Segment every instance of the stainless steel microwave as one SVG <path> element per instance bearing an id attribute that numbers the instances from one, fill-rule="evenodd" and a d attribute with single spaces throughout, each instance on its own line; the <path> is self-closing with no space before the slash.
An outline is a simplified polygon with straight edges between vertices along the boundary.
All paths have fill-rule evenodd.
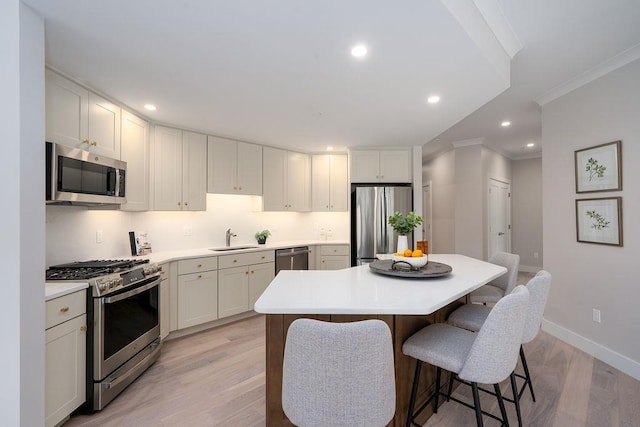
<path id="1" fill-rule="evenodd" d="M 56 143 L 46 142 L 46 204 L 86 205 L 109 205 L 126 203 L 125 191 L 126 185 L 126 162 L 110 158 L 84 150 L 67 147 Z"/>

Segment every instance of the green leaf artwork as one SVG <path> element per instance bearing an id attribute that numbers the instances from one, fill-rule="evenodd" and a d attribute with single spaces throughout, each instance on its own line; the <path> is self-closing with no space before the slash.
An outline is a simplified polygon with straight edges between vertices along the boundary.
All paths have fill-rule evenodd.
<path id="1" fill-rule="evenodd" d="M 589 211 L 588 212 L 587 210 L 586 215 L 590 218 L 594 220 L 590 227 L 596 230 L 601 230 L 605 228 L 609 227 L 610 221 L 606 221 L 606 220 L 602 215 L 593 210 Z"/>
<path id="2" fill-rule="evenodd" d="M 589 158 L 586 166 L 586 170 L 589 174 L 589 181 L 591 181 L 594 177 L 601 178 L 603 177 L 607 167 L 598 164 L 598 161 L 593 158 Z"/>

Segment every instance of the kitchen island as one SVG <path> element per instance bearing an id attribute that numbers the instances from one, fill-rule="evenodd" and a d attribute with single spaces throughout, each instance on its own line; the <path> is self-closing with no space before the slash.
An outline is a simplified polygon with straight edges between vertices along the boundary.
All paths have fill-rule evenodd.
<path id="1" fill-rule="evenodd" d="M 380 275 L 372 272 L 368 265 L 333 271 L 283 271 L 279 273 L 255 304 L 255 311 L 266 314 L 266 416 L 267 426 L 292 426 L 284 414 L 281 402 L 282 366 L 286 333 L 290 324 L 297 318 L 310 318 L 334 322 L 345 322 L 369 319 L 380 319 L 388 324 L 392 334 L 396 379 L 396 413 L 389 426 L 404 426 L 415 365 L 413 359 L 402 354 L 402 344 L 411 335 L 427 325 L 446 321 L 448 314 L 466 301 L 466 294 L 507 272 L 506 268 L 461 255 L 442 254 L 429 256 L 429 260 L 450 265 L 454 269 L 449 276 L 426 279 L 399 278 Z M 425 365 L 422 370 L 421 383 L 417 404 L 424 402 L 433 391 L 435 380 L 435 368 Z M 428 408 L 418 421 L 423 422 L 432 414 Z"/>

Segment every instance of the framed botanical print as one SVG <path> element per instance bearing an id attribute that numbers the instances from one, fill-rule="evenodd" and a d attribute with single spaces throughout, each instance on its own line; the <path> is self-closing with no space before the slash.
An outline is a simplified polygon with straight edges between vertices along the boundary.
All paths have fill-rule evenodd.
<path id="1" fill-rule="evenodd" d="M 577 242 L 592 243 L 617 246 L 623 246 L 622 221 L 622 197 L 615 197 L 611 198 L 576 199 L 576 216 L 577 238 Z"/>
<path id="2" fill-rule="evenodd" d="M 575 170 L 576 192 L 580 193 L 622 190 L 621 140 L 575 151 Z"/>

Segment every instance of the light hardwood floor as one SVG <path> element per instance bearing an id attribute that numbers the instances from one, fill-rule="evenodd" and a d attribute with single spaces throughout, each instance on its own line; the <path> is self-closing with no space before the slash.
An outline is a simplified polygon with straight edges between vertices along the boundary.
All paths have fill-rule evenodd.
<path id="1" fill-rule="evenodd" d="M 91 415 L 75 415 L 64 427 L 83 426 L 217 426 L 248 427 L 265 425 L 265 320 L 261 315 L 186 337 L 167 342 L 158 361 L 152 367 L 102 411 Z M 575 348 L 541 331 L 537 338 L 525 347 L 537 400 L 534 404 L 527 390 L 521 402 L 524 426 L 547 426 L 640 427 L 640 382 Z M 473 411 L 454 402 L 447 402 L 424 426 L 475 426 L 475 416 Z M 482 408 L 499 414 L 494 396 L 483 395 Z M 456 395 L 472 401 L 470 390 L 462 385 L 456 391 Z M 507 404 L 510 422 L 516 426 L 514 405 Z M 497 422 L 485 416 L 485 426 L 498 426 Z M 525 283 L 529 276 L 522 274 L 517 282 Z M 502 386 L 505 394 L 511 395 L 506 381 Z"/>

